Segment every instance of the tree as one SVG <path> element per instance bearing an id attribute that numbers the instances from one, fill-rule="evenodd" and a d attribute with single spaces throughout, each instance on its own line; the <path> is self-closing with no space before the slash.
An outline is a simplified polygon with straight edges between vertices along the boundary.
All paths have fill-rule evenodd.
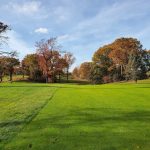
<path id="1" fill-rule="evenodd" d="M 137 39 L 133 38 L 122 38 L 115 40 L 111 45 L 110 43 L 111 51 L 109 54 L 109 59 L 110 57 L 113 61 L 114 65 L 117 65 L 115 66 L 120 67 L 120 73 L 121 79 L 125 79 L 125 71 L 128 64 L 131 53 L 134 55 L 136 55 L 140 54 L 143 49 L 142 48 L 142 44 Z"/>
<path id="2" fill-rule="evenodd" d="M 89 80 L 90 76 L 90 72 L 92 65 L 92 63 L 90 62 L 85 62 L 81 64 L 79 70 L 79 75 L 81 79 L 84 79 Z"/>
<path id="3" fill-rule="evenodd" d="M 58 64 L 56 69 L 56 71 L 57 69 L 56 74 L 58 74 L 59 82 L 61 81 L 61 75 L 64 74 L 64 71 L 63 71 L 66 67 L 67 64 L 65 59 L 66 58 L 62 57 L 58 59 L 58 63 L 56 64 Z"/>
<path id="4" fill-rule="evenodd" d="M 102 83 L 102 79 L 103 75 L 101 69 L 99 65 L 93 63 L 90 71 L 90 81 L 95 84 L 97 84 Z"/>
<path id="5" fill-rule="evenodd" d="M 126 78 L 126 80 L 132 79 L 136 81 L 134 82 L 137 82 L 138 76 L 138 72 L 140 68 L 138 68 L 139 64 L 138 66 L 138 60 L 137 56 L 136 56 L 132 54 L 130 54 L 128 64 L 125 70 Z"/>
<path id="6" fill-rule="evenodd" d="M 75 57 L 73 57 L 73 54 L 68 52 L 68 53 L 65 54 L 64 57 L 66 61 L 67 77 L 67 81 L 68 81 L 69 75 L 69 69 L 74 62 L 75 61 Z"/>
<path id="7" fill-rule="evenodd" d="M 6 31 L 9 29 L 8 25 L 7 25 L 2 22 L 0 22 L 0 46 L 4 43 L 5 43 L 8 38 L 8 37 L 3 34 L 7 32 Z M 0 50 L 0 55 L 7 54 L 7 52 L 1 51 Z"/>
<path id="8" fill-rule="evenodd" d="M 5 62 L 6 64 L 5 57 L 4 56 L 0 56 L 0 82 L 4 81 L 3 80 L 4 73 L 5 69 Z"/>
<path id="9" fill-rule="evenodd" d="M 19 65 L 19 60 L 15 58 L 17 56 L 17 52 L 15 51 L 10 52 L 12 53 L 5 53 L 5 55 L 0 56 L 0 78 L 1 82 L 5 71 L 8 73 L 9 73 L 10 79 L 11 82 L 12 80 L 12 76 L 14 71 L 14 67 L 17 65 Z"/>
<path id="10" fill-rule="evenodd" d="M 110 46 L 111 45 L 105 45 L 104 47 L 100 47 L 94 54 L 92 59 L 95 65 L 96 63 L 100 68 L 101 72 L 102 70 L 103 78 L 104 76 L 106 79 L 106 75 L 108 79 L 109 78 L 111 77 L 108 77 L 112 75 L 112 72 L 114 72 L 114 65 L 112 60 L 109 56 L 110 53 L 112 49 Z"/>
<path id="11" fill-rule="evenodd" d="M 7 36 L 4 36 L 3 33 L 4 33 L 9 29 L 8 25 L 7 25 L 2 22 L 0 22 L 0 45 L 3 43 L 1 42 L 5 42 L 3 41 L 7 39 Z"/>
<path id="12" fill-rule="evenodd" d="M 150 50 L 145 50 L 143 53 L 143 59 L 145 66 L 147 74 L 149 71 L 150 73 Z"/>
<path id="13" fill-rule="evenodd" d="M 72 70 L 72 75 L 74 79 L 78 79 L 79 77 L 79 68 L 75 67 L 73 71 Z"/>
<path id="14" fill-rule="evenodd" d="M 12 57 L 7 57 L 5 58 L 6 62 L 6 68 L 8 72 L 10 77 L 10 81 L 12 81 L 13 71 L 14 73 L 14 67 L 20 64 L 19 59 L 17 59 L 11 56 Z"/>
<path id="15" fill-rule="evenodd" d="M 60 67 L 60 59 L 62 58 L 60 53 L 59 50 L 59 44 L 58 46 L 56 38 L 51 38 L 47 40 L 41 40 L 41 41 L 36 43 L 38 59 L 39 64 L 40 68 L 45 76 L 46 82 L 46 83 L 49 82 L 55 82 L 56 80 L 56 76 L 58 72 L 58 67 Z"/>
<path id="16" fill-rule="evenodd" d="M 39 67 L 38 58 L 37 54 L 30 54 L 26 55 L 24 59 L 22 61 L 22 72 L 27 74 L 28 76 L 29 74 L 29 78 L 34 80 L 38 80 L 41 76 L 41 72 Z"/>
<path id="17" fill-rule="evenodd" d="M 112 43 L 104 46 L 98 49 L 94 54 L 93 58 L 93 62 L 99 66 L 101 71 L 102 71 L 103 78 L 116 81 L 120 80 L 129 79 L 137 79 L 135 78 L 141 79 L 146 77 L 146 72 L 148 69 L 149 64 L 147 51 L 146 51 L 142 48 L 142 44 L 137 39 L 133 38 L 121 38 L 117 39 Z"/>

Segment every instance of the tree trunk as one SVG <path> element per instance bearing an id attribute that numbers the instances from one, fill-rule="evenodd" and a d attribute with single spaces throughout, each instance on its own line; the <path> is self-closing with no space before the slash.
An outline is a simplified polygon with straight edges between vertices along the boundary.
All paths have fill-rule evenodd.
<path id="1" fill-rule="evenodd" d="M 48 70 L 46 70 L 46 83 L 48 83 Z"/>
<path id="2" fill-rule="evenodd" d="M 67 80 L 68 82 L 69 74 L 69 67 L 67 67 Z"/>
<path id="3" fill-rule="evenodd" d="M 10 72 L 10 80 L 12 83 L 12 76 L 13 74 L 14 73 Z"/>
<path id="4" fill-rule="evenodd" d="M 23 72 L 22 76 L 23 74 L 23 80 L 24 78 L 24 70 Z"/>
<path id="5" fill-rule="evenodd" d="M 59 84 L 61 79 L 61 74 L 59 72 Z"/>
<path id="6" fill-rule="evenodd" d="M 0 77 L 0 82 L 4 81 L 3 80 L 3 77 L 1 75 Z"/>
<path id="7" fill-rule="evenodd" d="M 46 83 L 48 83 L 48 75 L 46 75 Z"/>

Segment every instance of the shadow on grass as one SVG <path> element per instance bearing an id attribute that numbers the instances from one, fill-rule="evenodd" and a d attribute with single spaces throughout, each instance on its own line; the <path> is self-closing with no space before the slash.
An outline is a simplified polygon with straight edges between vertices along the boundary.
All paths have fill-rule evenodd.
<path id="1" fill-rule="evenodd" d="M 150 122 L 150 111 L 139 111 L 127 112 L 126 110 L 122 110 L 109 108 L 85 108 L 81 109 L 77 108 L 78 109 L 73 109 L 69 111 L 65 114 L 59 113 L 61 114 L 52 114 L 44 118 L 38 118 L 30 123 L 30 127 L 29 127 L 23 131 L 23 136 L 20 136 L 19 139 L 23 140 L 22 145 L 20 145 L 20 148 L 25 147 L 32 144 L 34 149 L 38 149 L 38 146 L 44 143 L 36 143 L 39 139 L 43 141 L 49 139 L 47 143 L 50 149 L 58 150 L 56 149 L 67 150 L 86 149 L 90 150 L 91 149 L 99 149 L 101 146 L 101 149 L 110 149 L 115 150 L 123 148 L 130 149 L 135 149 L 134 145 L 144 146 L 150 142 L 146 138 L 140 135 L 142 134 L 146 135 L 149 131 L 145 130 L 145 126 L 146 128 Z M 43 146 L 46 146 L 45 141 Z"/>
<path id="2" fill-rule="evenodd" d="M 11 120 L 13 121 L 9 121 L 1 122 L 0 124 L 0 128 L 6 127 L 17 126 L 25 123 L 25 121 L 21 121 L 15 120 L 17 121 Z"/>
<path id="3" fill-rule="evenodd" d="M 59 128 L 68 127 L 79 126 L 83 124 L 84 125 L 88 124 L 95 125 L 100 125 L 104 124 L 108 122 L 115 123 L 124 122 L 124 123 L 137 121 L 142 122 L 149 122 L 150 124 L 150 111 L 139 111 L 129 112 L 121 110 L 117 110 L 109 108 L 84 108 L 86 109 L 82 109 L 70 110 L 67 114 L 63 115 L 51 115 L 47 118 L 45 118 L 42 120 L 35 121 L 36 124 L 39 124 L 40 122 L 49 122 L 51 127 L 55 127 Z M 44 124 L 46 125 L 48 123 Z"/>
<path id="4" fill-rule="evenodd" d="M 67 86 L 69 87 L 65 86 L 34 86 L 30 85 L 28 86 L 24 85 L 20 86 L 13 85 L 15 86 L 6 85 L 8 86 L 0 86 L 0 88 L 32 88 L 30 87 L 35 88 L 56 88 L 69 89 L 73 89 L 82 90 L 86 89 L 89 90 L 87 89 L 96 90 L 102 89 L 105 90 L 112 90 L 112 89 L 116 90 L 125 89 L 130 89 L 126 87 L 121 88 L 120 86 L 119 88 L 117 87 L 112 88 L 108 87 L 104 88 L 104 87 L 99 88 L 101 87 L 93 87 L 95 88 L 91 87 L 75 87 Z M 132 88 L 134 87 L 129 87 Z"/>
<path id="5" fill-rule="evenodd" d="M 135 87 L 138 88 L 150 88 L 150 87 Z"/>

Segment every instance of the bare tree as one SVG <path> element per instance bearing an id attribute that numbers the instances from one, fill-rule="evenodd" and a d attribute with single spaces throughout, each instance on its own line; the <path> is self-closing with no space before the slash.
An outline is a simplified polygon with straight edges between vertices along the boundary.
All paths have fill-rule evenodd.
<path id="1" fill-rule="evenodd" d="M 4 43 L 6 43 L 6 40 L 9 38 L 6 36 L 5 35 L 4 33 L 6 33 L 6 31 L 10 29 L 8 25 L 7 25 L 2 22 L 0 22 L 0 46 Z M 5 52 L 1 51 L 0 50 L 0 54 L 3 54 Z"/>

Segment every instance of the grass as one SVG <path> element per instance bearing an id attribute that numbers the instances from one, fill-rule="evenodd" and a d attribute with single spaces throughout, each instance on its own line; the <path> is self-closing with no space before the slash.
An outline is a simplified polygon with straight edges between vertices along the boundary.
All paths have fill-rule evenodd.
<path id="1" fill-rule="evenodd" d="M 150 87 L 150 80 L 144 80 L 146 81 L 141 81 L 137 84 L 131 83 L 121 83 L 98 85 L 87 85 L 65 84 L 48 84 L 26 83 L 4 83 L 0 84 L 0 136 L 1 149 L 16 150 L 24 150 L 28 149 L 37 150 L 99 150 L 133 150 L 138 149 L 145 150 L 149 150 L 150 144 L 150 95 L 149 91 Z"/>

